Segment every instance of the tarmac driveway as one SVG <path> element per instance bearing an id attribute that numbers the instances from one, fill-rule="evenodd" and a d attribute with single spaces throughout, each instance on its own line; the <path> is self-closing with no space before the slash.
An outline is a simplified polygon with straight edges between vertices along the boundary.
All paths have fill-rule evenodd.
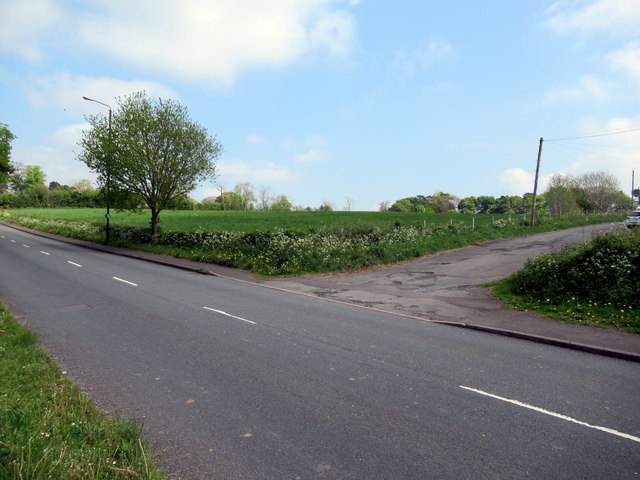
<path id="1" fill-rule="evenodd" d="M 521 269 L 528 259 L 550 251 L 557 251 L 567 244 L 586 241 L 596 235 L 621 228 L 619 224 L 611 224 L 590 226 L 526 237 L 488 242 L 437 254 L 408 263 L 351 274 L 290 278 L 260 282 L 267 284 L 336 300 L 437 321 L 468 322 L 512 329 L 514 311 L 503 309 L 488 293 L 482 285 L 504 278 Z"/>

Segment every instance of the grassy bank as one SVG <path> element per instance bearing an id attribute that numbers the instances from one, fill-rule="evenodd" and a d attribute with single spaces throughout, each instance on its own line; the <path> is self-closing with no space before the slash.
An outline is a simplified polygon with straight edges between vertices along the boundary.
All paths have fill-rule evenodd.
<path id="1" fill-rule="evenodd" d="M 620 233 L 604 235 L 583 244 L 567 246 L 562 252 L 548 254 L 529 260 L 524 268 L 512 276 L 497 283 L 493 290 L 495 295 L 504 303 L 520 310 L 533 311 L 558 320 L 631 332 L 640 334 L 640 231 L 625 231 Z"/>
<path id="2" fill-rule="evenodd" d="M 376 212 L 288 212 L 284 213 L 260 212 L 193 212 L 201 215 L 199 224 L 211 224 L 220 219 L 220 213 L 228 214 L 237 224 L 235 230 L 191 229 L 195 224 L 189 223 L 185 230 L 163 231 L 159 236 L 157 244 L 152 245 L 148 228 L 127 224 L 127 220 L 111 220 L 111 242 L 116 245 L 249 270 L 265 276 L 279 276 L 352 271 L 379 265 L 399 262 L 446 250 L 493 239 L 508 238 L 592 224 L 620 221 L 622 216 L 593 216 L 549 219 L 530 228 L 518 216 L 497 218 L 490 215 L 478 215 L 471 218 L 461 215 L 416 214 L 408 213 L 398 217 Z M 42 217 L 42 210 L 25 210 L 0 213 L 1 219 L 35 229 L 70 237 L 97 242 L 104 242 L 104 222 L 77 221 L 78 210 L 43 211 L 49 216 L 67 216 L 71 219 L 47 219 Z M 273 228 L 264 230 L 251 230 L 256 213 Z M 166 218 L 182 218 L 183 212 L 166 212 Z M 284 221 L 290 215 L 295 215 L 298 223 Z M 349 225 L 341 224 L 346 217 L 352 219 Z M 400 222 L 396 218 L 405 218 L 406 222 Z"/>
<path id="3" fill-rule="evenodd" d="M 119 420 L 111 421 L 101 414 L 84 393 L 59 370 L 51 359 L 38 347 L 36 335 L 16 321 L 4 307 L 0 306 L 0 478 L 19 480 L 57 479 L 61 480 L 126 479 L 160 479 L 165 478 L 154 465 L 149 448 L 134 424 Z"/>

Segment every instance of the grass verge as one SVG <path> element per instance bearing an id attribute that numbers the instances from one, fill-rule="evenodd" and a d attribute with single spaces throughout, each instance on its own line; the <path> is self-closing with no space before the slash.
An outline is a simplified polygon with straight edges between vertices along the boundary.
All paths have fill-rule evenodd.
<path id="1" fill-rule="evenodd" d="M 529 260 L 523 269 L 493 285 L 493 295 L 510 307 L 526 311 L 533 311 L 558 320 L 613 329 L 640 334 L 640 300 L 638 296 L 640 289 L 640 232 L 624 231 L 599 236 L 581 244 L 569 245 L 559 252 L 545 254 Z"/>
<path id="2" fill-rule="evenodd" d="M 640 334 L 640 311 L 628 305 L 614 305 L 609 302 L 602 304 L 596 302 L 582 301 L 574 299 L 569 299 L 562 302 L 555 302 L 550 299 L 541 300 L 524 295 L 514 294 L 509 284 L 509 278 L 490 285 L 492 294 L 507 307 L 527 312 L 533 312 L 556 320 L 583 325 L 594 326 Z"/>
<path id="3" fill-rule="evenodd" d="M 143 439 L 135 424 L 120 420 L 111 421 L 102 414 L 75 383 L 71 382 L 39 346 L 37 336 L 14 319 L 6 308 L 0 305 L 0 478 L 17 480 L 62 479 L 66 480 L 129 479 L 165 479 L 161 471 L 154 465 L 149 446 Z"/>

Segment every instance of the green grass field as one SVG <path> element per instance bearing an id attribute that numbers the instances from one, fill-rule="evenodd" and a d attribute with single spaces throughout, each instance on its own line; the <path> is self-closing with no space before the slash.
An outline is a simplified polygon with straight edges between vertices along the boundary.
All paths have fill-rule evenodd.
<path id="1" fill-rule="evenodd" d="M 344 212 L 304 211 L 282 212 L 246 211 L 167 210 L 160 213 L 160 226 L 163 231 L 193 231 L 198 230 L 247 232 L 261 230 L 273 230 L 277 228 L 291 230 L 321 229 L 327 227 L 374 226 L 384 227 L 399 224 L 403 226 L 428 225 L 439 225 L 455 222 L 479 226 L 490 224 L 494 221 L 511 217 L 516 223 L 522 219 L 522 215 L 481 215 L 435 214 L 408 212 Z M 89 222 L 104 222 L 105 209 L 79 208 L 67 209 L 48 208 L 38 209 L 11 209 L 10 212 L 49 219 L 60 219 Z M 146 209 L 139 213 L 111 210 L 111 223 L 118 225 L 145 226 L 150 225 L 150 214 Z"/>

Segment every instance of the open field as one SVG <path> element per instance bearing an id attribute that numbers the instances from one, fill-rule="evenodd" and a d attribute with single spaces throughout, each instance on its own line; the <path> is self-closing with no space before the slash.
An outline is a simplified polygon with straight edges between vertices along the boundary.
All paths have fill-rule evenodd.
<path id="1" fill-rule="evenodd" d="M 593 224 L 622 221 L 625 215 L 606 215 L 550 218 L 529 228 L 519 214 L 511 216 L 369 212 L 265 212 L 165 211 L 163 215 L 163 228 L 155 244 L 151 240 L 147 213 L 115 212 L 111 222 L 111 244 L 248 270 L 264 276 L 279 276 L 352 271 L 383 264 L 390 264 L 446 250 L 493 239 L 514 237 Z M 104 242 L 105 232 L 104 210 L 90 209 L 19 209 L 0 213 L 4 220 L 38 230 L 95 242 Z"/>
<path id="2" fill-rule="evenodd" d="M 444 225 L 453 222 L 479 226 L 488 225 L 501 219 L 511 219 L 515 222 L 522 221 L 522 215 L 482 215 L 436 214 L 409 212 L 348 212 L 302 211 L 286 212 L 240 211 L 172 210 L 167 210 L 160 213 L 160 228 L 166 231 L 197 231 L 195 230 L 246 232 L 277 229 L 298 230 L 321 229 L 327 227 L 374 226 L 383 227 L 399 224 L 405 226 Z M 105 209 L 83 208 L 45 208 L 39 209 L 30 208 L 26 209 L 10 209 L 12 213 L 21 214 L 49 219 L 61 219 L 88 222 L 104 222 Z M 147 227 L 150 223 L 150 211 L 133 212 L 111 210 L 111 223 L 117 225 L 140 226 Z"/>

